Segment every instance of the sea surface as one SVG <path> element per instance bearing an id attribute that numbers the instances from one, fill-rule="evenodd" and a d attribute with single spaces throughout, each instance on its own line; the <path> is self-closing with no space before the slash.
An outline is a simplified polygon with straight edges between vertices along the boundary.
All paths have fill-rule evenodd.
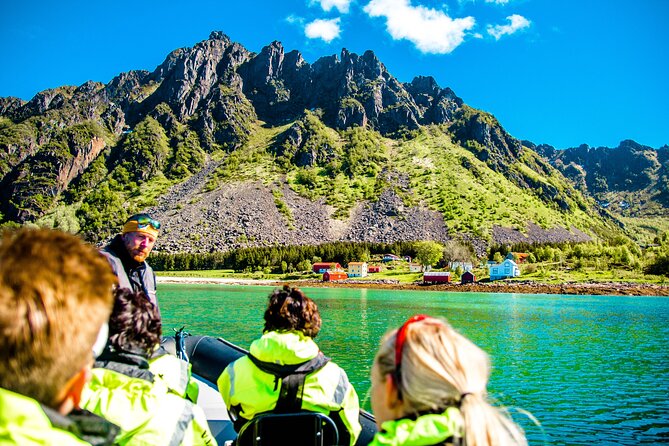
<path id="1" fill-rule="evenodd" d="M 493 364 L 489 393 L 498 405 L 507 407 L 516 421 L 524 428 L 531 445 L 614 445 L 669 444 L 669 297 L 651 297 L 504 294 L 329 288 L 304 288 L 305 292 L 318 303 L 324 325 L 316 340 L 323 352 L 346 370 L 365 408 L 369 410 L 368 392 L 370 366 L 382 335 L 390 328 L 398 327 L 411 315 L 421 313 L 447 318 L 454 327 L 489 353 Z M 184 324 L 192 334 L 220 336 L 245 348 L 262 333 L 263 315 L 271 287 L 251 286 L 160 284 L 158 292 L 165 336 Z"/>

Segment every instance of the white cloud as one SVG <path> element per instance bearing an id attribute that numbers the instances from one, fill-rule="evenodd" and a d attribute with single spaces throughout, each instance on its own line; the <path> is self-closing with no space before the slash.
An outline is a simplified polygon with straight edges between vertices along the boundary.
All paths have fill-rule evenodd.
<path id="1" fill-rule="evenodd" d="M 308 24 L 305 28 L 305 35 L 310 38 L 319 38 L 328 43 L 339 36 L 341 31 L 339 25 L 340 19 L 337 18 L 329 20 L 318 19 Z"/>
<path id="2" fill-rule="evenodd" d="M 497 40 L 499 40 L 502 36 L 506 35 L 510 35 L 518 31 L 529 27 L 531 23 L 529 20 L 522 16 L 515 14 L 507 17 L 511 24 L 505 25 L 488 25 L 487 32 Z"/>
<path id="3" fill-rule="evenodd" d="M 302 17 L 294 15 L 290 14 L 292 15 L 287 16 L 285 20 L 289 23 L 291 24 L 302 25 L 304 22 L 305 21 Z"/>
<path id="4" fill-rule="evenodd" d="M 462 43 L 466 32 L 475 26 L 475 19 L 471 17 L 452 19 L 446 14 L 441 11 L 420 6 L 412 6 L 408 0 L 373 0 L 365 6 L 364 11 L 371 17 L 385 17 L 387 30 L 395 40 L 405 39 L 411 41 L 421 52 L 443 54 L 451 52 Z"/>
<path id="5" fill-rule="evenodd" d="M 352 0 L 313 0 L 318 2 L 324 11 L 329 12 L 332 8 L 336 8 L 340 13 L 345 14 L 349 12 L 349 7 Z"/>
<path id="6" fill-rule="evenodd" d="M 510 0 L 485 0 L 485 3 L 492 3 L 501 5 L 505 5 L 509 3 Z"/>

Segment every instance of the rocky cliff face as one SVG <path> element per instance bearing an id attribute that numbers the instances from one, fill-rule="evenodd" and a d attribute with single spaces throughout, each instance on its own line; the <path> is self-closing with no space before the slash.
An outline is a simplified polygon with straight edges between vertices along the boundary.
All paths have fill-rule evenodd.
<path id="1" fill-rule="evenodd" d="M 12 98 L 0 98 L 0 219 L 22 223 L 36 220 L 59 205 L 68 207 L 87 234 L 99 234 L 114 226 L 132 208 L 150 208 L 171 227 L 183 228 L 160 237 L 163 249 L 209 251 L 258 244 L 285 243 L 316 243 L 339 240 L 392 241 L 424 238 L 444 241 L 453 235 L 441 214 L 431 210 L 419 199 L 407 200 L 414 192 L 409 185 L 412 179 L 386 181 L 384 175 L 402 178 L 403 172 L 380 173 L 390 142 L 417 136 L 428 126 L 436 127 L 506 179 L 566 213 L 587 207 L 576 192 L 544 179 L 556 171 L 535 155 L 533 148 L 511 137 L 492 116 L 469 107 L 449 88 L 441 88 L 431 76 L 419 76 L 407 84 L 397 81 L 371 50 L 359 55 L 345 50 L 308 64 L 298 51 L 285 52 L 281 42 L 273 42 L 255 54 L 218 31 L 193 47 L 174 50 L 155 70 L 123 72 L 106 84 L 95 82 L 43 91 L 27 102 Z M 288 187 L 286 177 L 297 172 L 305 177 L 324 175 L 334 184 L 341 180 L 351 183 L 356 202 L 351 204 L 347 219 L 335 219 L 324 199 L 307 199 Z M 551 155 L 547 147 L 544 153 L 580 186 L 597 187 L 592 181 L 592 167 L 575 154 L 573 160 Z M 658 156 L 655 163 L 640 158 L 613 182 L 622 185 L 633 169 L 642 169 L 634 179 L 650 187 L 649 176 L 666 176 L 666 158 Z M 243 180 L 235 168 L 250 160 L 274 164 L 272 169 L 284 171 L 270 180 Z M 582 234 L 566 229 L 556 237 L 582 240 Z M 359 128 L 376 136 L 364 142 L 352 132 Z M 370 185 L 355 175 L 380 178 Z M 459 234 L 481 246 L 477 236 Z M 500 229 L 500 238 L 517 237 Z M 213 177 L 226 179 L 215 188 Z M 532 230 L 540 239 L 551 236 Z M 282 196 L 283 213 L 276 202 Z M 463 156 L 464 163 L 478 168 Z"/>
<path id="2" fill-rule="evenodd" d="M 536 150 L 544 156 L 582 191 L 595 197 L 608 208 L 613 200 L 617 200 L 613 207 L 627 209 L 632 205 L 628 197 L 632 194 L 642 200 L 656 200 L 665 205 L 669 204 L 669 158 L 666 146 L 657 150 L 630 140 L 624 140 L 616 148 L 600 147 L 594 148 L 587 145 L 561 150 L 557 150 L 547 145 L 536 146 Z"/>

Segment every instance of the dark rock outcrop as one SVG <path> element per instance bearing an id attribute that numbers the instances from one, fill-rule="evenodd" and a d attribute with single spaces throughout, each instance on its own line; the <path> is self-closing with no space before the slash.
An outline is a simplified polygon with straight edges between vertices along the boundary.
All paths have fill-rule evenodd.
<path id="1" fill-rule="evenodd" d="M 159 242 L 163 250 L 208 252 L 255 245 L 307 243 L 342 240 L 387 242 L 419 239 L 448 240 L 451 236 L 441 214 L 418 205 L 409 207 L 402 201 L 412 194 L 409 175 L 383 170 L 379 182 L 365 185 L 365 196 L 377 198 L 352 204 L 349 219 L 332 219 L 334 211 L 321 200 L 311 201 L 296 194 L 285 184 L 253 182 L 226 183 L 215 190 L 205 192 L 204 186 L 220 159 L 247 155 L 251 159 L 273 160 L 282 168 L 323 166 L 331 169 L 326 175 L 356 181 L 355 173 L 342 162 L 345 156 L 371 169 L 372 177 L 383 168 L 390 139 L 418 135 L 422 125 L 439 124 L 441 131 L 520 187 L 537 190 L 540 197 L 568 213 L 574 201 L 569 193 L 540 179 L 556 172 L 544 160 L 522 165 L 534 171 L 530 176 L 514 166 L 533 149 L 510 136 L 491 115 L 466 107 L 450 88 L 441 88 L 432 77 L 418 77 L 406 84 L 394 78 L 371 50 L 359 55 L 345 50 L 308 64 L 298 51 L 285 52 L 281 42 L 272 42 L 256 55 L 218 31 L 208 38 L 192 47 L 173 50 L 155 70 L 123 72 L 105 85 L 90 81 L 78 87 L 67 86 L 41 92 L 27 102 L 9 98 L 0 99 L 0 114 L 8 125 L 0 129 L 0 180 L 2 191 L 0 210 L 6 219 L 21 222 L 32 221 L 51 210 L 71 183 L 75 182 L 97 158 L 95 173 L 86 177 L 76 202 L 80 205 L 87 188 L 107 180 L 114 185 L 103 198 L 108 201 L 141 191 L 138 186 L 157 175 L 185 181 L 160 198 L 153 210 L 166 222 L 165 236 Z M 570 237 L 580 240 L 583 235 L 572 231 L 552 236 L 530 226 L 524 241 Z M 568 162 L 570 175 L 590 187 L 590 169 L 576 160 Z M 666 160 L 658 156 L 660 166 L 635 163 L 642 179 L 650 170 L 666 177 Z M 378 138 L 346 145 L 347 134 L 361 130 Z M 253 131 L 271 133 L 273 141 L 255 146 Z M 500 240 L 522 239 L 518 234 L 501 231 Z M 371 161 L 364 158 L 378 151 L 380 156 Z M 112 146 L 102 157 L 105 141 Z M 280 194 L 286 208 L 276 204 Z"/>

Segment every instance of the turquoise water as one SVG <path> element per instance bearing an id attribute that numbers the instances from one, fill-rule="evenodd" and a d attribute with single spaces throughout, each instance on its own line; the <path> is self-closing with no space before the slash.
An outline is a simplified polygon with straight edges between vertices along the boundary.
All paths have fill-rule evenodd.
<path id="1" fill-rule="evenodd" d="M 324 326 L 316 340 L 323 351 L 346 370 L 362 401 L 369 388 L 369 368 L 381 337 L 389 328 L 398 327 L 410 314 L 423 313 L 447 318 L 453 326 L 491 354 L 493 368 L 489 389 L 491 397 L 511 410 L 515 420 L 524 427 L 531 444 L 567 445 L 618 444 L 669 444 L 669 299 L 660 297 L 582 296 L 458 293 L 327 288 L 305 288 L 305 292 L 318 303 Z M 159 297 L 166 335 L 174 327 L 185 325 L 192 334 L 221 336 L 245 348 L 261 334 L 266 298 L 272 287 L 205 285 L 174 285 L 160 284 Z M 521 411 L 530 412 L 542 425 L 534 425 Z"/>

